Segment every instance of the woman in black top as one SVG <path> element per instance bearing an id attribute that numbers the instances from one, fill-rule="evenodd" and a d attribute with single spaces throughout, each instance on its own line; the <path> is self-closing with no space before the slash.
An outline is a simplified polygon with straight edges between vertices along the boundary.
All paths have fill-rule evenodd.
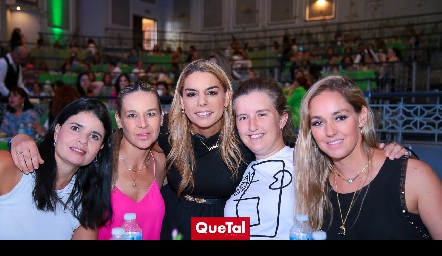
<path id="1" fill-rule="evenodd" d="M 164 133 L 159 136 L 159 144 L 167 156 L 167 185 L 163 186 L 162 191 L 166 206 L 166 211 L 162 228 L 161 239 L 172 239 L 172 232 L 175 228 L 181 234 L 183 239 L 191 239 L 191 217 L 222 217 L 226 200 L 233 194 L 249 162 L 254 160 L 254 155 L 241 143 L 236 134 L 231 99 L 232 87 L 229 78 L 219 66 L 205 59 L 199 59 L 187 65 L 179 77 L 173 101 L 169 113 L 167 126 L 163 125 Z"/>

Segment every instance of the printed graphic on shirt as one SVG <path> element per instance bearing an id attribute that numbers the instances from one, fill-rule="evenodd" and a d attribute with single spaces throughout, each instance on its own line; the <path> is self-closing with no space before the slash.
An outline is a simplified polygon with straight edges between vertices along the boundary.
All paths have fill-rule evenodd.
<path id="1" fill-rule="evenodd" d="M 236 204 L 236 216 L 250 216 L 250 230 L 262 224 L 260 220 L 262 219 L 265 213 L 266 219 L 274 219 L 276 222 L 275 228 L 271 230 L 266 229 L 265 234 L 252 232 L 254 237 L 275 237 L 279 227 L 281 211 L 281 200 L 284 188 L 288 186 L 292 183 L 292 175 L 286 168 L 284 161 L 280 160 L 270 160 L 254 164 L 250 167 L 253 171 L 246 172 L 242 181 L 234 193 L 233 197 L 238 198 L 233 200 Z M 255 211 L 251 211 L 250 209 L 255 209 Z M 261 172 L 257 172 L 258 168 Z"/>

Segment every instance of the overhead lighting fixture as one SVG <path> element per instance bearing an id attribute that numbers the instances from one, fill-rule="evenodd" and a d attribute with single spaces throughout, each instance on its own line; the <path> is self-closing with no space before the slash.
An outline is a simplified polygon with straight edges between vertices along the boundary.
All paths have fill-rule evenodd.
<path id="1" fill-rule="evenodd" d="M 326 0 L 318 0 L 317 3 L 319 6 L 324 6 L 326 4 Z"/>
<path id="2" fill-rule="evenodd" d="M 16 9 L 18 11 L 20 11 L 21 10 L 20 6 L 17 6 Z"/>

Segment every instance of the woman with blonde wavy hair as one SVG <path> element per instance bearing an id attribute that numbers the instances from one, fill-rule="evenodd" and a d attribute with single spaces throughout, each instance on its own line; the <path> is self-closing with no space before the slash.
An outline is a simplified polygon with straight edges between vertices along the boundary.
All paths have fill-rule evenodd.
<path id="1" fill-rule="evenodd" d="M 183 239 L 191 239 L 191 217 L 222 217 L 224 213 L 224 206 L 226 201 L 235 190 L 240 181 L 248 163 L 254 160 L 254 156 L 240 141 L 236 132 L 231 99 L 232 91 L 231 81 L 221 67 L 205 59 L 199 59 L 188 64 L 183 70 L 178 80 L 174 96 L 168 116 L 168 130 L 159 137 L 159 145 L 167 156 L 167 185 L 163 186 L 162 191 L 166 206 L 166 212 L 162 228 L 161 239 L 172 239 L 171 235 L 174 228 L 181 233 Z"/>
<path id="2" fill-rule="evenodd" d="M 403 157 L 393 160 L 386 157 L 384 151 L 378 148 L 373 113 L 362 92 L 354 82 L 345 76 L 331 75 L 318 80 L 307 92 L 301 104 L 301 123 L 295 149 L 295 193 L 296 197 L 295 213 L 307 214 L 314 230 L 323 229 L 327 234 L 327 239 L 351 240 L 360 239 L 392 240 L 427 239 L 442 239 L 442 183 L 432 168 L 427 164 L 417 159 Z"/>

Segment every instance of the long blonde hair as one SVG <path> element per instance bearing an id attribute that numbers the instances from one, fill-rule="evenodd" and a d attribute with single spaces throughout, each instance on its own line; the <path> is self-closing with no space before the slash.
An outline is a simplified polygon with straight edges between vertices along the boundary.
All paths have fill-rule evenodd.
<path id="1" fill-rule="evenodd" d="M 186 65 L 181 73 L 177 83 L 173 100 L 169 112 L 169 121 L 168 125 L 169 135 L 168 139 L 171 146 L 171 150 L 167 157 L 167 170 L 169 170 L 174 164 L 179 172 L 182 179 L 179 188 L 178 195 L 189 186 L 193 187 L 194 181 L 192 171 L 196 165 L 194 152 L 191 137 L 192 123 L 182 111 L 180 96 L 182 98 L 185 79 L 191 74 L 196 72 L 209 73 L 213 74 L 219 81 L 225 92 L 232 93 L 232 86 L 228 77 L 221 67 L 205 59 L 198 59 Z M 220 150 L 223 161 L 227 166 L 231 172 L 234 179 L 237 174 L 242 157 L 239 145 L 239 140 L 235 133 L 235 127 L 231 96 L 228 104 L 224 109 L 224 113 L 221 119 L 222 127 L 220 133 Z"/>
<path id="2" fill-rule="evenodd" d="M 374 116 L 372 111 L 365 99 L 363 94 L 359 87 L 351 80 L 345 76 L 337 75 L 329 75 L 317 81 L 306 93 L 301 103 L 300 126 L 298 137 L 295 148 L 295 196 L 296 200 L 295 205 L 295 214 L 307 214 L 309 217 L 309 221 L 314 230 L 318 230 L 322 228 L 324 216 L 326 212 L 332 213 L 332 206 L 329 197 L 330 190 L 328 177 L 333 167 L 333 163 L 331 158 L 318 148 L 311 132 L 310 122 L 309 105 L 312 99 L 325 91 L 330 91 L 337 92 L 343 96 L 350 105 L 352 105 L 356 113 L 361 113 L 363 107 L 367 107 L 367 122 L 362 129 L 362 144 L 368 160 L 370 157 L 370 148 L 377 148 L 377 142 L 374 123 Z"/>

